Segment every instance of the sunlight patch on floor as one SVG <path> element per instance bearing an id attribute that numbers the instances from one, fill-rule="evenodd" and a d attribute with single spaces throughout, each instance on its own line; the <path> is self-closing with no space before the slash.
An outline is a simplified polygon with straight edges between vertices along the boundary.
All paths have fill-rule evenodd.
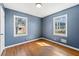
<path id="1" fill-rule="evenodd" d="M 51 45 L 44 42 L 37 42 L 35 43 L 41 46 L 51 46 Z"/>

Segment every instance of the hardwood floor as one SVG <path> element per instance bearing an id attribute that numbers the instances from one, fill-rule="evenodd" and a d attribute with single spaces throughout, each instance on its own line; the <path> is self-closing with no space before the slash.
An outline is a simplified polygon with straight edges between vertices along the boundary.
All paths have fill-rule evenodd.
<path id="1" fill-rule="evenodd" d="M 63 46 L 59 45 L 55 43 L 50 42 L 46 40 L 40 39 L 42 40 L 39 40 L 32 42 L 20 45 L 14 47 L 8 48 L 3 51 L 2 56 L 79 56 L 79 51 L 74 50 Z"/>

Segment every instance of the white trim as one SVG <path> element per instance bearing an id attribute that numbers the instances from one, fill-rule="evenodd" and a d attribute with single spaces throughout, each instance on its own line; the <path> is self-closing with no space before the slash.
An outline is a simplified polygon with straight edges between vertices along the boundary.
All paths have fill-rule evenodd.
<path id="1" fill-rule="evenodd" d="M 35 39 L 27 41 L 20 43 L 15 44 L 5 47 L 5 49 L 8 48 L 12 47 L 23 44 L 31 42 L 38 40 L 40 39 L 38 38 L 36 39 Z"/>
<path id="2" fill-rule="evenodd" d="M 79 49 L 71 46 L 67 45 L 57 42 L 50 40 L 46 38 L 42 38 L 44 37 L 40 38 L 39 38 L 28 41 L 16 44 L 5 47 L 5 49 L 12 47 L 23 44 L 28 43 L 34 41 L 41 39 L 47 40 L 48 41 L 53 42 L 60 45 L 73 49 L 79 51 Z"/>
<path id="3" fill-rule="evenodd" d="M 4 47 L 2 51 L 1 49 L 0 57 L 5 49 Z"/>
<path id="4" fill-rule="evenodd" d="M 1 39 L 0 46 L 1 44 L 0 49 L 1 47 L 0 56 L 5 48 L 5 13 L 3 7 L 4 6 L 0 6 L 1 10 L 0 8 L 1 16 L 1 29 L 0 33 L 3 35 L 1 35 Z"/>
<path id="5" fill-rule="evenodd" d="M 3 51 L 4 50 L 1 50 L 0 55 L 1 57 L 1 55 Z"/>
<path id="6" fill-rule="evenodd" d="M 67 14 L 63 14 L 65 15 L 61 15 L 59 16 L 53 17 L 53 35 L 63 36 L 67 37 Z M 66 25 L 66 33 L 64 34 L 59 34 L 55 33 L 55 21 L 57 18 L 61 18 L 62 17 L 66 17 L 66 23 L 65 21 Z"/>
<path id="7" fill-rule="evenodd" d="M 50 40 L 46 38 L 41 38 L 39 39 L 44 39 L 48 41 L 50 41 L 63 46 L 73 49 L 79 51 L 79 49 L 71 46 L 60 43 L 52 40 Z"/>
<path id="8" fill-rule="evenodd" d="M 13 25 L 14 29 L 13 33 L 14 31 L 14 37 L 23 36 L 29 35 L 28 34 L 28 19 L 29 18 L 25 17 L 15 15 L 12 17 L 14 17 L 13 21 L 14 19 Z M 16 33 L 15 21 L 16 19 L 15 20 L 16 16 L 17 18 L 21 18 L 26 19 L 26 34 L 19 34 L 21 35 L 17 34 Z"/>

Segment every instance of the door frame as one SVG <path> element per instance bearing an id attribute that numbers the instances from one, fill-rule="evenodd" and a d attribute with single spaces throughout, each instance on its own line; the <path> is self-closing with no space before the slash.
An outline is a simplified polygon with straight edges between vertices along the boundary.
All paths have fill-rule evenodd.
<path id="1" fill-rule="evenodd" d="M 0 32 L 1 36 L 1 42 L 0 40 L 1 47 L 0 56 L 5 48 L 5 14 L 4 9 L 2 4 L 0 4 L 0 8 L 1 18 L 1 28 Z"/>

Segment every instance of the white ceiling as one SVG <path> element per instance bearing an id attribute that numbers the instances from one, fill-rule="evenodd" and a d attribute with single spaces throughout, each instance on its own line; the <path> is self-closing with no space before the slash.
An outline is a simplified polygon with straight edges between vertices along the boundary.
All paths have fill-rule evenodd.
<path id="1" fill-rule="evenodd" d="M 32 15 L 40 17 L 44 17 L 57 12 L 70 7 L 77 5 L 76 3 L 42 3 L 42 7 L 40 8 L 36 8 L 35 3 L 4 3 L 4 6 L 7 8 L 15 10 L 26 13 Z"/>

